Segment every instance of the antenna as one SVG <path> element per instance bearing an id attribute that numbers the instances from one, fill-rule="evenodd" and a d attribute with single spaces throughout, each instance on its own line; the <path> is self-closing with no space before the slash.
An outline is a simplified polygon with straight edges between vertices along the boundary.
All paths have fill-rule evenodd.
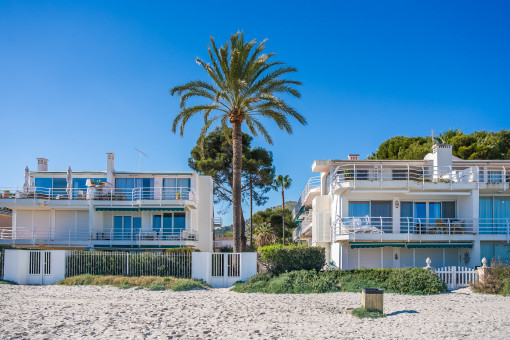
<path id="1" fill-rule="evenodd" d="M 434 140 L 434 136 L 435 132 L 436 131 L 432 130 L 431 131 L 432 144 L 435 144 Z"/>
<path id="2" fill-rule="evenodd" d="M 139 172 L 141 172 L 141 164 L 142 154 L 147 157 L 150 155 L 147 154 L 135 147 L 134 149 L 138 152 L 139 152 Z"/>

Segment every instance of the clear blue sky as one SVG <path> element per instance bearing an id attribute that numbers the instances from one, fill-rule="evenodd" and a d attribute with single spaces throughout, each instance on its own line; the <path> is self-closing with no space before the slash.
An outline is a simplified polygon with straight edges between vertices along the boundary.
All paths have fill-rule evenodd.
<path id="1" fill-rule="evenodd" d="M 189 80 L 204 78 L 204 73 L 194 61 L 195 57 L 207 57 L 206 48 L 210 34 L 222 43 L 233 33 L 243 29 L 246 38 L 269 38 L 267 50 L 277 52 L 279 59 L 298 68 L 296 79 L 303 81 L 302 99 L 291 102 L 310 121 L 307 127 L 295 126 L 294 135 L 288 135 L 267 123 L 276 145 L 270 147 L 261 139 L 255 143 L 273 151 L 277 173 L 288 174 L 295 180 L 286 197 L 297 199 L 307 179 L 313 175 L 310 167 L 314 159 L 345 158 L 348 153 L 359 153 L 363 157 L 375 150 L 382 141 L 394 135 L 429 135 L 431 130 L 461 129 L 466 131 L 510 129 L 510 3 L 506 1 L 315 1 L 200 2 L 78 1 L 2 1 L 0 6 L 0 104 L 2 157 L 0 175 L 2 186 L 22 185 L 25 164 L 34 170 L 36 157 L 48 157 L 50 170 L 65 170 L 69 164 L 75 170 L 105 170 L 105 152 L 116 152 L 116 170 L 137 170 L 138 164 L 137 146 L 150 155 L 143 162 L 143 170 L 187 170 L 187 159 L 199 133 L 200 119 L 192 120 L 184 138 L 170 133 L 170 124 L 178 109 L 178 99 L 168 96 L 168 89 Z M 268 206 L 279 204 L 280 196 L 273 192 Z"/>

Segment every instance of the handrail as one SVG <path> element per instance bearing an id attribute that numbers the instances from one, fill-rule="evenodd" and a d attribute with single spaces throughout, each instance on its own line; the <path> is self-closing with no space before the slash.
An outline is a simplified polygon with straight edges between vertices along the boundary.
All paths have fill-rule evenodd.
<path id="1" fill-rule="evenodd" d="M 60 200 L 100 200 L 117 201 L 152 200 L 182 200 L 197 201 L 196 191 L 192 188 L 186 187 L 154 187 L 132 188 L 117 188 L 96 186 L 85 189 L 81 188 L 57 188 L 27 187 L 23 188 L 17 187 L 0 187 L 0 199 L 12 199 L 16 200 L 25 199 Z"/>
<path id="2" fill-rule="evenodd" d="M 301 195 L 296 204 L 296 205 L 293 210 L 293 218 L 297 218 L 296 217 L 299 213 L 310 192 L 315 188 L 320 187 L 321 183 L 321 178 L 320 176 L 316 176 L 310 178 L 304 188 Z"/>

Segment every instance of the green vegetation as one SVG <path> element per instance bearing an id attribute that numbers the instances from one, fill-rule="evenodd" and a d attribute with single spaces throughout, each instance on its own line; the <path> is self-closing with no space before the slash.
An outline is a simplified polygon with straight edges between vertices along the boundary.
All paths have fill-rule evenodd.
<path id="1" fill-rule="evenodd" d="M 404 269 L 367 269 L 326 271 L 322 272 L 302 270 L 285 273 L 278 276 L 269 274 L 259 274 L 244 282 L 239 282 L 234 285 L 233 290 L 242 293 L 267 293 L 276 294 L 291 293 L 295 294 L 341 292 L 360 292 L 362 288 L 376 288 L 383 289 L 387 292 L 416 295 L 429 294 L 438 294 L 446 290 L 445 284 L 434 274 L 422 268 L 406 268 Z"/>
<path id="2" fill-rule="evenodd" d="M 494 264 L 489 270 L 486 278 L 483 282 L 477 281 L 471 283 L 471 287 L 473 291 L 481 293 L 498 294 L 506 296 L 510 295 L 510 266 L 505 265 L 501 264 Z"/>
<path id="3" fill-rule="evenodd" d="M 259 43 L 254 40 L 245 43 L 242 31 L 232 35 L 226 43 L 218 48 L 213 38 L 208 49 L 210 63 L 196 57 L 196 63 L 205 69 L 209 80 L 190 81 L 183 85 L 173 87 L 170 91 L 170 95 L 180 95 L 180 111 L 175 118 L 172 125 L 172 131 L 183 135 L 185 126 L 193 116 L 202 115 L 204 123 L 200 134 L 199 143 L 204 139 L 210 128 L 216 125 L 226 135 L 230 133 L 232 152 L 232 191 L 234 251 L 239 253 L 244 247 L 242 238 L 244 234 L 242 224 L 242 175 L 243 125 L 254 136 L 262 135 L 268 143 L 272 145 L 272 140 L 261 119 L 271 120 L 282 130 L 292 134 L 292 126 L 288 118 L 296 119 L 300 124 L 306 125 L 306 119 L 288 104 L 288 98 L 301 96 L 297 88 L 302 82 L 283 78 L 297 71 L 294 67 L 285 66 L 282 62 L 274 60 L 275 53 L 264 53 L 266 39 Z"/>
<path id="4" fill-rule="evenodd" d="M 273 183 L 273 188 L 277 191 L 281 189 L 282 201 L 282 207 L 286 206 L 285 205 L 285 198 L 284 191 L 285 189 L 289 189 L 292 183 L 292 179 L 287 175 L 284 176 L 280 174 L 276 178 Z M 285 210 L 283 209 L 281 210 L 282 216 L 282 242 L 285 246 L 285 236 L 286 232 L 285 223 Z"/>
<path id="5" fill-rule="evenodd" d="M 15 282 L 0 280 L 0 285 L 4 284 L 7 285 L 16 285 L 16 284 Z"/>
<path id="6" fill-rule="evenodd" d="M 303 245 L 295 245 L 285 246 L 281 244 L 277 244 L 259 248 L 258 251 L 259 260 L 269 273 L 273 275 L 299 270 L 315 270 L 316 272 L 322 269 L 325 264 L 325 249 L 322 247 L 310 247 Z"/>
<path id="7" fill-rule="evenodd" d="M 382 318 L 387 316 L 385 314 L 380 312 L 381 311 L 370 311 L 366 310 L 363 306 L 352 310 L 352 312 L 351 312 L 353 316 L 360 318 Z"/>
<path id="8" fill-rule="evenodd" d="M 160 290 L 185 291 L 189 290 L 204 289 L 209 287 L 208 283 L 192 279 L 183 279 L 171 277 L 143 276 L 136 277 L 116 276 L 104 276 L 85 274 L 66 278 L 56 284 L 59 285 L 73 286 L 78 285 L 94 285 L 103 286 L 105 285 L 117 287 L 125 289 L 137 287 L 155 291 Z"/>
<path id="9" fill-rule="evenodd" d="M 476 131 L 470 134 L 466 134 L 459 130 L 449 130 L 434 138 L 434 142 L 449 144 L 453 144 L 453 155 L 466 160 L 510 159 L 510 131 L 506 130 L 502 130 L 498 132 Z M 381 143 L 377 151 L 370 156 L 369 159 L 408 159 L 413 160 L 423 159 L 426 154 L 430 153 L 433 142 L 431 137 L 413 137 L 395 136 Z"/>
<path id="10" fill-rule="evenodd" d="M 259 211 L 253 215 L 254 234 L 256 235 L 261 233 L 261 228 L 267 231 L 267 226 L 261 227 L 261 223 L 268 223 L 271 230 L 267 232 L 273 236 L 267 244 L 282 243 L 282 235 L 283 229 L 282 216 L 282 212 L 281 208 L 270 208 Z M 284 212 L 285 220 L 285 240 L 287 244 L 292 243 L 292 231 L 296 228 L 296 224 L 292 217 L 292 211 L 286 207 Z M 261 244 L 262 246 L 266 244 Z"/>

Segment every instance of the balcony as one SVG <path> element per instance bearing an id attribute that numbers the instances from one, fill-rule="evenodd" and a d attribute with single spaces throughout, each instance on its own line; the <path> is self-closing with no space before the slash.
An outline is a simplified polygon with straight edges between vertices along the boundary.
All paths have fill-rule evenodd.
<path id="1" fill-rule="evenodd" d="M 128 202 L 133 205 L 146 200 L 152 203 L 162 204 L 162 200 L 169 204 L 173 201 L 176 203 L 180 201 L 191 202 L 196 204 L 197 200 L 197 196 L 194 189 L 183 187 L 163 187 L 129 188 L 96 187 L 98 186 L 85 189 L 69 188 L 60 189 L 35 187 L 25 188 L 0 188 L 0 202 L 5 205 L 28 204 L 38 204 L 44 201 L 50 201 L 47 203 L 64 204 L 78 203 L 81 201 L 93 201 L 99 204 L 102 203 L 96 201 L 105 201 L 110 205 L 118 204 L 123 205 L 121 202 Z"/>
<path id="2" fill-rule="evenodd" d="M 367 240 L 381 240 L 434 241 L 469 240 L 473 240 L 475 236 L 480 237 L 481 240 L 490 240 L 510 242 L 510 218 L 479 219 L 459 218 L 435 218 L 431 219 L 406 217 L 401 218 L 383 217 L 337 217 L 333 222 L 331 228 L 333 241 L 352 240 L 360 239 Z M 395 233 L 395 227 L 397 227 L 399 232 Z"/>
<path id="3" fill-rule="evenodd" d="M 293 210 L 293 219 L 299 219 L 302 212 L 302 208 L 306 206 L 311 206 L 313 198 L 320 194 L 320 190 L 321 182 L 320 176 L 316 176 L 318 177 L 313 177 L 309 179 L 299 199 L 298 200 L 296 205 Z"/>
<path id="4" fill-rule="evenodd" d="M 156 246 L 179 245 L 189 245 L 193 246 L 198 241 L 199 235 L 197 230 L 187 229 L 174 232 L 163 228 L 159 230 L 120 230 L 109 228 L 98 229 L 90 233 L 88 229 L 80 228 L 74 228 L 67 230 L 56 230 L 53 228 L 41 228 L 35 227 L 13 227 L 13 229 L 3 230 L 0 233 L 0 243 L 5 243 L 15 245 L 30 245 L 34 246 L 45 245 L 55 245 L 72 247 L 74 246 L 93 247 L 113 247 L 121 245 L 128 246 Z"/>
<path id="5" fill-rule="evenodd" d="M 332 192 L 339 195 L 346 190 L 381 190 L 385 189 L 410 190 L 465 190 L 497 186 L 504 190 L 508 190 L 510 181 L 510 167 L 500 166 L 483 167 L 466 165 L 461 166 L 457 165 L 448 167 L 418 166 L 410 164 L 386 165 L 349 164 L 338 166 L 335 170 L 331 180 Z"/>

